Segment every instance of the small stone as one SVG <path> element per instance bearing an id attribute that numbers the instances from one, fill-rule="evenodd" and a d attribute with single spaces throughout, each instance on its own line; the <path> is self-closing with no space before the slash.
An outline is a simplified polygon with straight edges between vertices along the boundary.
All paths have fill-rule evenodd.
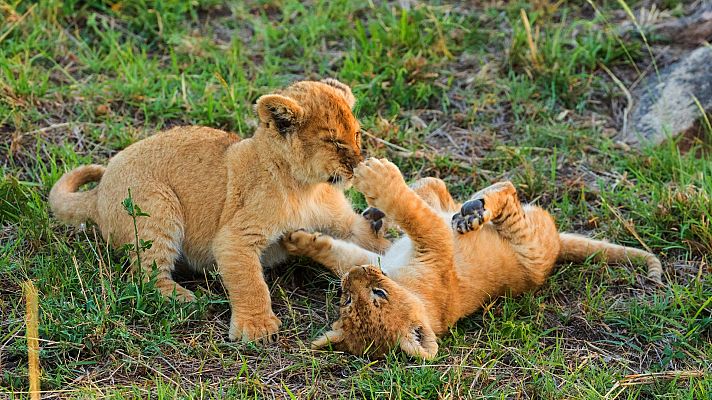
<path id="1" fill-rule="evenodd" d="M 105 115 L 109 113 L 110 109 L 108 105 L 106 104 L 102 104 L 98 106 L 97 106 L 95 111 L 97 115 Z"/>
<path id="2" fill-rule="evenodd" d="M 423 119 L 418 116 L 414 114 L 410 116 L 410 121 L 413 127 L 417 129 L 424 129 L 428 126 Z"/>

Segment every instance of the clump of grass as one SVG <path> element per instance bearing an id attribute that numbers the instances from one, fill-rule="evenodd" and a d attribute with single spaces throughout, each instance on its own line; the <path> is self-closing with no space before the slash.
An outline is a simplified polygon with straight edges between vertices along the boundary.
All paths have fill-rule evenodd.
<path id="1" fill-rule="evenodd" d="M 639 46 L 634 43 L 623 43 L 615 35 L 604 19 L 584 20 L 571 17 L 564 9 L 555 22 L 552 17 L 533 13 L 529 14 L 522 8 L 519 18 L 510 18 L 513 31 L 511 46 L 509 50 L 509 62 L 512 68 L 523 72 L 537 85 L 540 95 L 547 100 L 550 106 L 558 105 L 579 110 L 586 105 L 595 89 L 602 88 L 602 80 L 596 73 L 599 69 L 599 64 L 610 66 L 630 62 L 630 57 L 639 53 Z"/>

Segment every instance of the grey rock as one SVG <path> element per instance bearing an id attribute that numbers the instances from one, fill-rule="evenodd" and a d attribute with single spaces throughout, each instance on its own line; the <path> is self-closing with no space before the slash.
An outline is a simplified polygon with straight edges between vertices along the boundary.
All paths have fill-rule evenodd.
<path id="1" fill-rule="evenodd" d="M 632 112 L 630 120 L 618 138 L 624 142 L 639 147 L 645 143 L 659 144 L 669 137 L 674 137 L 689 130 L 702 115 L 700 110 L 695 103 L 694 98 L 698 100 L 705 111 L 712 111 L 712 47 L 704 46 L 695 50 L 679 61 L 667 67 L 660 71 L 660 76 L 652 75 L 637 93 L 633 93 L 637 100 Z"/>
<path id="2" fill-rule="evenodd" d="M 692 15 L 682 18 L 665 21 L 655 26 L 653 31 L 660 39 L 672 44 L 680 43 L 687 44 L 700 44 L 712 37 L 712 2 L 698 8 Z"/>

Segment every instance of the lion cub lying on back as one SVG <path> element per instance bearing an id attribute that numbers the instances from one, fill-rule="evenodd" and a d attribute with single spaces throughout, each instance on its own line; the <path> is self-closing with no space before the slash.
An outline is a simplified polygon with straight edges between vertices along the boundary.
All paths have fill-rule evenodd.
<path id="1" fill-rule="evenodd" d="M 264 280 L 261 262 L 270 265 L 279 254 L 278 241 L 285 233 L 304 226 L 321 229 L 375 251 L 382 251 L 389 243 L 372 231 L 370 222 L 353 212 L 342 191 L 351 181 L 353 169 L 362 159 L 360 148 L 360 125 L 351 112 L 355 99 L 349 87 L 333 79 L 298 82 L 279 92 L 259 97 L 256 108 L 260 123 L 253 137 L 241 141 L 235 135 L 205 127 L 178 127 L 135 143 L 113 157 L 106 168 L 99 165 L 83 166 L 66 173 L 51 190 L 49 200 L 53 212 L 60 220 L 76 224 L 90 219 L 98 224 L 104 238 L 116 247 L 134 242 L 134 225 L 121 204 L 130 189 L 134 202 L 151 216 L 137 218 L 137 233 L 140 238 L 154 241 L 142 254 L 144 277 L 151 276 L 153 261 L 157 269 L 156 286 L 166 297 L 174 294 L 180 300 L 193 300 L 193 293 L 173 281 L 174 264 L 180 259 L 196 270 L 209 269 L 215 262 L 228 293 L 232 311 L 229 333 L 230 339 L 269 339 L 279 328 L 280 322 L 272 311 L 268 287 Z M 98 180 L 97 188 L 77 193 L 80 185 Z"/>
<path id="2" fill-rule="evenodd" d="M 318 348 L 330 344 L 335 348 L 357 354 L 367 352 L 378 357 L 398 344 L 408 354 L 428 358 L 434 357 L 438 348 L 436 337 L 443 334 L 459 319 L 471 313 L 490 300 L 507 292 L 515 294 L 535 288 L 545 281 L 557 260 L 582 260 L 596 253 L 610 261 L 626 261 L 630 257 L 647 261 L 649 278 L 659 282 L 662 270 L 660 262 L 654 255 L 637 249 L 615 245 L 571 234 L 558 233 L 552 218 L 546 211 L 532 205 L 522 206 L 518 200 L 515 188 L 508 182 L 499 183 L 482 190 L 461 206 L 455 204 L 442 181 L 426 177 L 409 189 L 396 165 L 384 160 L 369 159 L 355 170 L 355 187 L 364 194 L 369 204 L 385 212 L 408 236 L 396 241 L 384 256 L 368 251 L 356 245 L 324 235 L 299 231 L 291 233 L 282 241 L 291 253 L 308 256 L 323 264 L 341 278 L 340 318 L 325 335 L 312 344 Z M 369 214 L 378 219 L 385 215 L 372 208 Z"/>

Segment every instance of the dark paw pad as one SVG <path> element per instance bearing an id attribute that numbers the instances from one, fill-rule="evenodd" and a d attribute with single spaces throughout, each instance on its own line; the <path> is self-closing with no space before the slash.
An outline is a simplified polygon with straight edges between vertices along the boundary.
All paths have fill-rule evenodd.
<path id="1" fill-rule="evenodd" d="M 373 221 L 380 220 L 385 217 L 385 213 L 382 211 L 374 207 L 368 207 L 362 214 L 365 218 Z"/>
<path id="2" fill-rule="evenodd" d="M 373 207 L 369 207 L 369 208 L 365 210 L 361 215 L 370 222 L 372 228 L 375 233 L 379 233 L 379 232 L 383 226 L 383 218 L 385 217 L 385 213 L 378 209 Z"/>
<path id="3" fill-rule="evenodd" d="M 476 200 L 471 200 L 464 203 L 461 208 L 460 214 L 464 216 L 472 215 L 476 215 L 482 217 L 485 210 L 484 205 L 484 199 L 474 199 Z"/>
<path id="4" fill-rule="evenodd" d="M 453 229 L 462 234 L 472 231 L 479 227 L 482 223 L 484 219 L 484 201 L 481 199 L 476 199 L 465 202 L 462 206 L 460 213 L 453 215 L 451 224 Z"/>
<path id="5" fill-rule="evenodd" d="M 458 232 L 458 233 L 463 234 L 469 232 L 473 230 L 477 219 L 474 215 L 464 216 L 460 214 L 455 214 L 452 218 L 452 228 Z"/>

